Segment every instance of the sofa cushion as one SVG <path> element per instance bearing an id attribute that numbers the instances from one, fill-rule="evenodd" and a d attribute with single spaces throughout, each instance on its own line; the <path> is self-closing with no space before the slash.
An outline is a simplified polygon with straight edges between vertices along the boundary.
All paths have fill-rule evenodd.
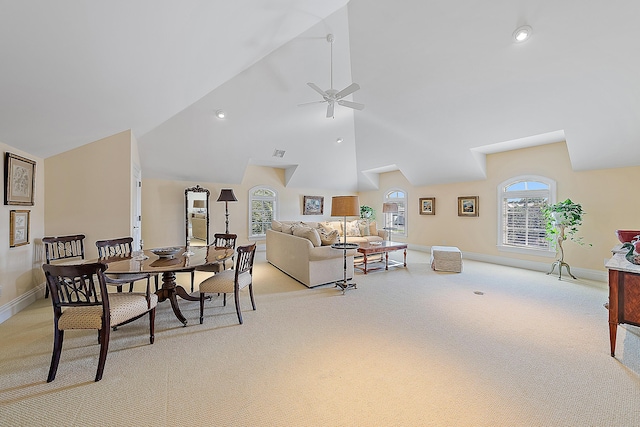
<path id="1" fill-rule="evenodd" d="M 278 221 L 274 220 L 272 220 L 271 224 L 271 228 L 272 230 L 282 232 L 282 223 Z"/>
<path id="2" fill-rule="evenodd" d="M 319 235 L 316 229 L 308 227 L 298 226 L 293 226 L 293 230 L 292 234 L 296 236 L 306 238 L 312 243 L 315 248 L 321 246 L 321 240 Z"/>

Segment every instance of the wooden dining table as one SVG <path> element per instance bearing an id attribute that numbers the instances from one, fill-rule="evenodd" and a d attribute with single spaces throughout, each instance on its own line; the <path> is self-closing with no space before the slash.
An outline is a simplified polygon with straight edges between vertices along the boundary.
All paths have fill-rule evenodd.
<path id="1" fill-rule="evenodd" d="M 172 257 L 160 257 L 152 252 L 154 250 L 144 250 L 144 256 L 119 256 L 97 259 L 107 265 L 106 273 L 122 274 L 131 273 L 144 273 L 157 274 L 162 273 L 162 285 L 156 292 L 159 302 L 169 300 L 176 318 L 186 327 L 187 320 L 182 313 L 178 304 L 177 296 L 187 301 L 199 301 L 199 296 L 192 296 L 181 286 L 176 283 L 176 273 L 193 271 L 196 267 L 209 264 L 220 263 L 231 258 L 235 253 L 234 249 L 230 248 L 209 246 L 189 247 L 190 255 L 186 255 L 188 249 L 183 246 Z"/>

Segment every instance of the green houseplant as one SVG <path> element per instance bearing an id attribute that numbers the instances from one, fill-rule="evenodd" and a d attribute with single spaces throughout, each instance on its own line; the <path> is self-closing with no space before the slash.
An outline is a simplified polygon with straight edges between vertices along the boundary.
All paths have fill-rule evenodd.
<path id="1" fill-rule="evenodd" d="M 373 220 L 375 219 L 375 210 L 369 206 L 365 205 L 361 205 L 360 208 L 360 216 L 362 219 Z"/>
<path id="2" fill-rule="evenodd" d="M 567 270 L 568 274 L 575 279 L 577 278 L 571 274 L 569 265 L 564 260 L 564 250 L 562 245 L 564 241 L 568 239 L 582 245 L 586 244 L 582 241 L 582 237 L 576 237 L 579 228 L 582 224 L 582 220 L 585 213 L 582 208 L 581 204 L 575 203 L 569 198 L 564 201 L 542 207 L 542 212 L 545 219 L 545 224 L 546 238 L 554 244 L 559 253 L 559 257 L 552 265 L 551 271 L 546 274 L 551 274 L 557 265 L 559 269 L 559 279 L 561 279 L 563 265 Z"/>

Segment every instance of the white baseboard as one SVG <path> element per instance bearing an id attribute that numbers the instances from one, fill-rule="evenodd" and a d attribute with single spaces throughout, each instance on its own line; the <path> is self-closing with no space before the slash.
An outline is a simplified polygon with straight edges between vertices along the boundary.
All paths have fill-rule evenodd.
<path id="1" fill-rule="evenodd" d="M 44 297 L 44 282 L 38 286 L 6 304 L 0 307 L 0 323 L 5 321 L 25 308 L 40 298 Z"/>
<path id="2" fill-rule="evenodd" d="M 548 273 L 551 267 L 551 262 L 541 262 L 529 261 L 505 257 L 482 254 L 464 251 L 463 254 L 463 259 L 467 259 L 519 268 Z M 585 279 L 608 283 L 608 272 L 581 268 L 572 267 L 572 274 Z M 408 248 L 414 250 L 430 253 L 431 246 L 415 245 L 409 244 Z M 564 270 L 562 275 L 566 274 L 566 270 Z M 557 269 L 554 273 L 556 275 Z"/>

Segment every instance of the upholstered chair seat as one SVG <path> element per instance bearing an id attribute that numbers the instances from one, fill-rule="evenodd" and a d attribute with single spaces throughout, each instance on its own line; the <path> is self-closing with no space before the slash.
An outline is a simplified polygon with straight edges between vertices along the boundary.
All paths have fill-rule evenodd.
<path id="1" fill-rule="evenodd" d="M 237 251 L 237 256 L 235 269 L 221 271 L 201 282 L 199 287 L 200 297 L 200 323 L 203 324 L 205 295 L 208 293 L 222 293 L 223 297 L 224 305 L 226 305 L 226 293 L 234 293 L 237 316 L 240 324 L 243 323 L 239 299 L 239 292 L 244 288 L 248 286 L 253 310 L 256 309 L 253 293 L 252 276 L 253 265 L 256 247 L 255 243 L 253 244 L 239 247 Z"/>

